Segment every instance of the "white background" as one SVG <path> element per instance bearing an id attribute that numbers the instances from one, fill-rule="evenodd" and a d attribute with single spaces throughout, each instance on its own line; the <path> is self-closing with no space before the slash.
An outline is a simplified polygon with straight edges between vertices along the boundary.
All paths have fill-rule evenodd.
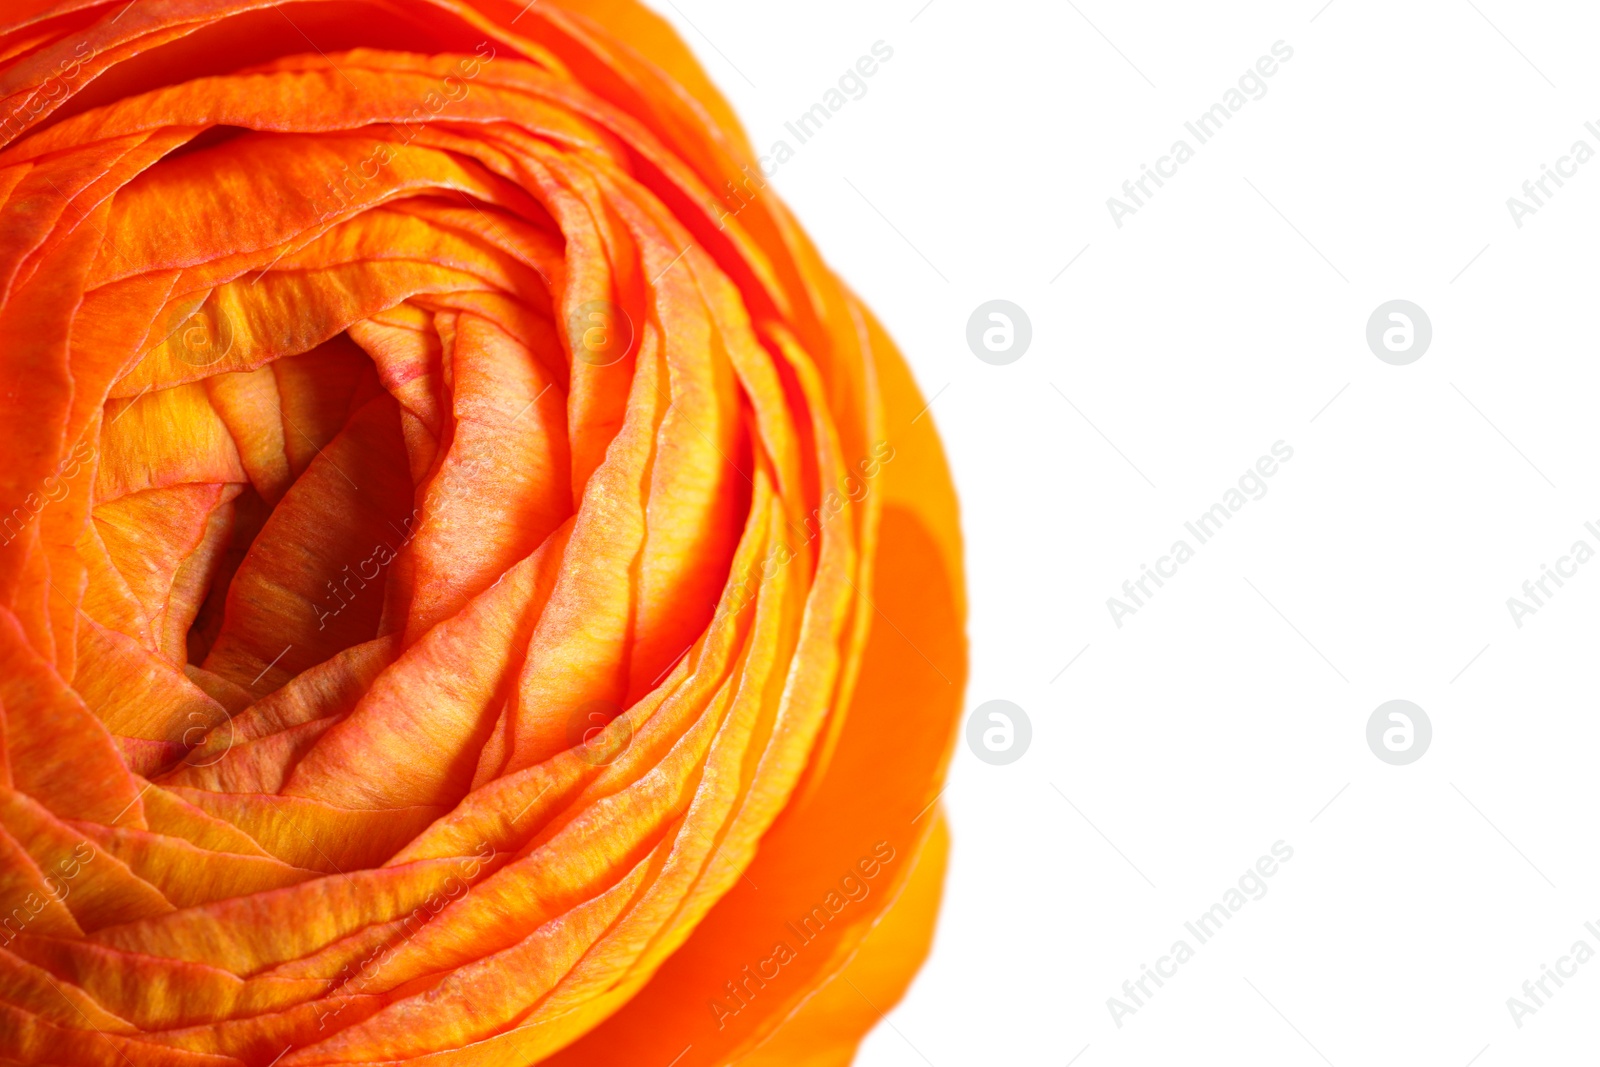
<path id="1" fill-rule="evenodd" d="M 732 99 L 757 145 L 769 146 L 879 39 L 894 57 L 772 180 L 832 263 L 880 314 L 907 354 L 948 448 L 965 514 L 973 668 L 966 708 L 1000 697 L 1026 708 L 1035 736 L 1021 761 L 996 768 L 959 749 L 945 798 L 955 835 L 952 868 L 932 959 L 857 1061 L 867 1065 L 1441 1064 L 1562 1064 L 1593 1060 L 1600 958 L 1586 965 L 1518 1029 L 1505 1001 L 1600 925 L 1594 686 L 1600 559 L 1583 568 L 1518 629 L 1505 602 L 1600 522 L 1594 328 L 1600 158 L 1516 227 L 1505 201 L 1600 125 L 1599 13 L 1580 3 L 1441 2 L 1073 3 L 656 0 Z M 1105 601 L 1156 558 L 1280 439 L 1295 456 L 1120 630 Z M 1433 720 L 1432 748 L 1409 767 L 1380 763 L 1364 740 L 1368 715 L 1391 698 L 1415 700 Z M 964 342 L 968 314 L 992 297 L 1015 301 L 1032 318 L 1032 347 L 1008 367 L 980 363 Z M 1368 315 L 1395 297 L 1417 302 L 1432 319 L 1432 347 L 1409 367 L 1380 363 L 1364 341 Z M 1183 930 L 1280 839 L 1295 855 L 1208 945 Z M 1209 144 L 1183 130 L 1280 39 L 1294 54 Z M 1105 201 L 1182 136 L 1197 153 L 1119 230 Z M 1181 937 L 1197 954 L 1118 1029 L 1106 1002 Z"/>

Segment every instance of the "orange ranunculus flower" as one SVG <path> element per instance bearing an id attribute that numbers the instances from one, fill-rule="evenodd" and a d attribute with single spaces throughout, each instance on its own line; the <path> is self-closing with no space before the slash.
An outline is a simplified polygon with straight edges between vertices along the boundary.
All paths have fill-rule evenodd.
<path id="1" fill-rule="evenodd" d="M 0 816 L 0 1062 L 111 1067 L 356 1064 L 840 1064 L 903 989 L 928 949 L 947 837 L 937 806 L 964 680 L 963 593 L 955 504 L 939 445 L 905 365 L 871 315 L 832 275 L 769 189 L 731 113 L 670 29 L 629 0 L 7 0 L 0 14 Z"/>

